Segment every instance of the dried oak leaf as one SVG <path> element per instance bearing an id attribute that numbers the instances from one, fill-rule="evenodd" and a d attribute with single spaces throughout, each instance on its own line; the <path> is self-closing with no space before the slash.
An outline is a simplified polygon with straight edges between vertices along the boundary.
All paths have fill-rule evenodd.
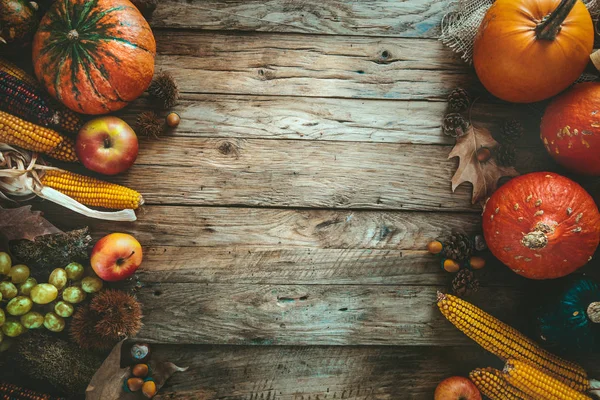
<path id="1" fill-rule="evenodd" d="M 448 158 L 459 157 L 460 160 L 458 168 L 452 179 L 452 191 L 454 192 L 459 185 L 465 182 L 471 182 L 473 186 L 472 203 L 474 204 L 485 199 L 489 196 L 496 190 L 499 178 L 506 176 L 513 177 L 520 174 L 512 167 L 502 167 L 497 165 L 495 160 L 492 158 L 485 162 L 479 162 L 476 157 L 477 150 L 485 146 L 491 150 L 499 146 L 487 129 L 475 127 L 471 124 L 464 135 L 458 138 L 455 145 Z"/>
<path id="2" fill-rule="evenodd" d="M 7 209 L 0 207 L 0 236 L 3 236 L 7 241 L 23 239 L 34 240 L 36 237 L 49 234 L 62 233 L 62 231 L 43 218 L 41 212 L 37 211 L 31 211 L 31 206 L 24 206 L 19 208 Z"/>
<path id="3" fill-rule="evenodd" d="M 127 393 L 122 389 L 124 378 L 131 376 L 130 367 L 121 368 L 121 351 L 125 339 L 116 345 L 104 362 L 93 376 L 86 390 L 86 400 L 122 400 L 139 399 L 139 393 Z M 179 367 L 172 363 L 152 360 L 148 363 L 152 371 L 152 377 L 157 385 L 157 392 L 175 372 L 182 372 L 188 369 Z"/>

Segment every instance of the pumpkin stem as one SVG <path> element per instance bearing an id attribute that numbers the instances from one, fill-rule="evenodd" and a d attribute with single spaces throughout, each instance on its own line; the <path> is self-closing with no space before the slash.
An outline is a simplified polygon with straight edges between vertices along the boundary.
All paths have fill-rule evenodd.
<path id="1" fill-rule="evenodd" d="M 555 10 L 545 17 L 542 20 L 536 27 L 535 30 L 537 39 L 553 41 L 559 33 L 562 27 L 562 24 L 569 14 L 578 0 L 562 0 Z"/>
<path id="2" fill-rule="evenodd" d="M 535 250 L 543 248 L 547 245 L 548 239 L 545 232 L 539 230 L 535 230 L 523 236 L 521 243 L 526 247 L 530 249 Z"/>
<path id="3" fill-rule="evenodd" d="M 78 40 L 79 38 L 79 32 L 78 34 L 77 30 L 73 29 L 67 33 L 67 39 L 72 42 L 74 42 Z"/>
<path id="4" fill-rule="evenodd" d="M 586 312 L 589 319 L 591 321 L 594 323 L 600 323 L 600 302 L 592 302 L 588 307 Z"/>

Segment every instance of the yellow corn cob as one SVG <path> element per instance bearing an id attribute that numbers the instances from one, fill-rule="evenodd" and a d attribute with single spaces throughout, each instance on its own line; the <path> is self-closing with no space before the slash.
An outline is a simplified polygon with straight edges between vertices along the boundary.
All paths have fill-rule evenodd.
<path id="1" fill-rule="evenodd" d="M 504 377 L 501 371 L 491 368 L 487 368 L 483 369 L 477 369 L 472 371 L 469 376 L 472 382 L 476 385 L 480 392 L 492 400 L 535 400 L 535 399 L 508 383 Z"/>
<path id="2" fill-rule="evenodd" d="M 447 294 L 438 293 L 438 306 L 443 315 L 460 330 L 484 348 L 505 361 L 509 359 L 516 359 L 528 362 L 572 388 L 584 393 L 590 389 L 590 382 L 584 369 L 578 365 L 560 358 L 542 349 L 534 342 L 516 330 L 473 305 L 457 297 Z"/>
<path id="3" fill-rule="evenodd" d="M 49 156 L 58 160 L 70 162 L 77 162 L 78 159 L 75 148 L 75 142 L 70 138 L 64 137 L 62 142 L 53 150 L 47 153 Z"/>
<path id="4" fill-rule="evenodd" d="M 87 206 L 98 207 L 113 209 L 136 209 L 143 204 L 143 198 L 138 192 L 123 186 L 106 182 L 90 177 L 80 175 L 66 171 L 60 170 L 49 170 L 44 173 L 40 180 L 43 185 L 54 189 L 70 197 Z"/>
<path id="5" fill-rule="evenodd" d="M 21 147 L 27 150 L 48 154 L 58 159 L 66 161 L 78 161 L 75 154 L 73 142 L 53 130 L 39 126 L 21 119 L 10 114 L 0 111 L 0 141 L 7 144 Z"/>
<path id="6" fill-rule="evenodd" d="M 571 388 L 558 380 L 544 373 L 526 362 L 512 359 L 508 360 L 504 369 L 504 376 L 507 382 L 535 399 L 544 400 L 592 400 L 592 398 Z"/>
<path id="7" fill-rule="evenodd" d="M 32 76 L 14 64 L 1 58 L 0 59 L 0 70 L 1 70 L 30 85 L 36 87 L 40 87 L 39 82 Z"/>

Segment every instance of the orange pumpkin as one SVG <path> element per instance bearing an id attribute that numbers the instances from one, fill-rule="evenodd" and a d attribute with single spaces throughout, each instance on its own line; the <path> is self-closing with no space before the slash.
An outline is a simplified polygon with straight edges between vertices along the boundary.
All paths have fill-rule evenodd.
<path id="1" fill-rule="evenodd" d="M 483 230 L 487 245 L 494 256 L 517 273 L 530 279 L 551 279 L 567 275 L 584 265 L 590 260 L 600 241 L 600 214 L 592 198 L 580 185 L 569 179 L 554 173 L 535 172 L 512 179 L 493 194 L 487 203 L 483 215 Z"/>
<path id="2" fill-rule="evenodd" d="M 153 77 L 156 46 L 153 34 L 148 24 L 136 7 L 129 0 L 57 0 L 44 17 L 34 38 L 33 49 L 33 60 L 36 75 L 50 93 L 68 107 L 77 112 L 88 114 L 103 114 L 120 109 L 141 95 L 148 87 Z"/>
<path id="3" fill-rule="evenodd" d="M 473 58 L 475 69 L 480 80 L 487 90 L 497 97 L 510 102 L 525 103 L 540 101 L 556 95 L 574 82 L 581 74 L 588 63 L 594 40 L 594 26 L 589 12 L 581 0 L 497 0 L 486 13 L 475 40 Z"/>
<path id="4" fill-rule="evenodd" d="M 548 152 L 557 162 L 573 172 L 588 175 L 600 175 L 600 83 L 590 83 L 579 84 L 553 100 L 546 110 L 541 123 L 541 138 Z"/>

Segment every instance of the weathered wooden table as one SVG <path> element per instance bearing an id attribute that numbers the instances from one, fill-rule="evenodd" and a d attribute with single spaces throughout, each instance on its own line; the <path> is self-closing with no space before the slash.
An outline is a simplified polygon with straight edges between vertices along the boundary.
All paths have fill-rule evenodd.
<path id="1" fill-rule="evenodd" d="M 157 68 L 174 73 L 184 97 L 176 109 L 183 121 L 177 132 L 160 140 L 143 140 L 137 165 L 116 181 L 140 190 L 147 202 L 135 224 L 91 221 L 50 205 L 41 206 L 50 220 L 67 229 L 89 224 L 96 238 L 113 231 L 132 232 L 146 248 L 138 298 L 144 303 L 145 325 L 139 336 L 162 343 L 157 349 L 179 364 L 191 366 L 189 372 L 173 376 L 160 399 L 270 399 L 287 400 L 342 399 L 431 399 L 434 388 L 443 377 L 498 362 L 472 343 L 440 316 L 435 306 L 436 291 L 447 289 L 450 278 L 424 249 L 428 240 L 456 229 L 472 233 L 478 231 L 480 207 L 471 205 L 469 184 L 451 193 L 450 182 L 457 160 L 446 160 L 453 141 L 440 133 L 447 92 L 457 86 L 472 88 L 478 84 L 472 70 L 437 40 L 441 18 L 449 9 L 450 0 L 187 0 L 163 0 L 152 20 L 158 46 Z M 525 282 L 493 261 L 482 274 L 482 290 L 471 300 L 497 316 L 516 322 Z M 555 169 L 532 133 L 519 152 L 519 171 Z M 486 126 L 528 109 L 481 101 L 473 110 L 473 119 Z M 142 98 L 123 113 L 130 122 L 148 105 Z"/>

